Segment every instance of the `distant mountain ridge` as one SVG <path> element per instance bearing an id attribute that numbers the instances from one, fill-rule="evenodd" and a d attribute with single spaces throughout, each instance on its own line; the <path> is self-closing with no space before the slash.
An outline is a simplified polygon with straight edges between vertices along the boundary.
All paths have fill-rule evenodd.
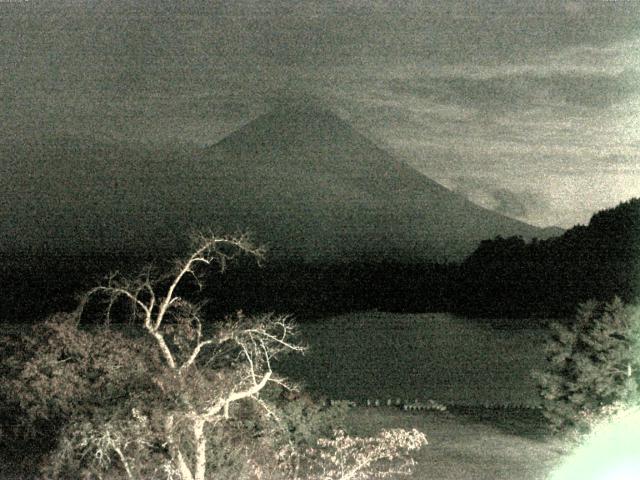
<path id="1" fill-rule="evenodd" d="M 170 251 L 183 249 L 187 230 L 210 227 L 220 232 L 251 231 L 256 241 L 267 245 L 272 257 L 301 259 L 307 261 L 348 261 L 352 259 L 429 260 L 457 260 L 472 252 L 480 241 L 497 235 L 545 238 L 562 233 L 557 229 L 541 229 L 475 205 L 462 196 L 443 187 L 381 149 L 333 113 L 313 106 L 295 105 L 277 109 L 255 119 L 210 148 L 194 147 L 156 150 L 142 146 L 75 145 L 68 139 L 59 145 L 42 143 L 26 146 L 2 146 L 3 165 L 0 169 L 0 186 L 11 193 L 0 221 L 2 251 L 27 249 L 73 253 L 149 250 Z"/>

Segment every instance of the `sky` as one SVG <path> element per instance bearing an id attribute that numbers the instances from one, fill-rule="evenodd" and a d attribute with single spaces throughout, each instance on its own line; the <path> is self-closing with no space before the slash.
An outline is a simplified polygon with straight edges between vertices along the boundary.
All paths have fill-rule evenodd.
<path id="1" fill-rule="evenodd" d="M 313 98 L 337 113 L 365 135 L 426 175 L 483 206 L 539 226 L 585 224 L 596 211 L 640 195 L 640 1 L 485 1 L 343 0 L 309 1 L 288 0 L 178 1 L 0 0 L 0 122 L 5 140 L 60 135 L 115 141 L 188 142 L 200 145 L 213 144 L 242 125 L 288 99 Z"/>

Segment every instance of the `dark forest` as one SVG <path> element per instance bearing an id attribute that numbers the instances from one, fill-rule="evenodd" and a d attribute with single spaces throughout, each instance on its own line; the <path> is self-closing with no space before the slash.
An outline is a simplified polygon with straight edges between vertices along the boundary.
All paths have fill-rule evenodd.
<path id="1" fill-rule="evenodd" d="M 558 237 L 527 242 L 520 237 L 496 238 L 483 241 L 470 256 L 458 263 L 412 263 L 365 261 L 335 263 L 267 262 L 260 267 L 252 260 L 238 260 L 234 266 L 223 273 L 212 270 L 201 295 L 209 300 L 209 313 L 220 317 L 241 309 L 247 313 L 270 312 L 293 313 L 299 321 L 313 320 L 323 314 L 374 309 L 397 312 L 447 311 L 477 317 L 498 317 L 539 319 L 572 317 L 577 305 L 589 299 L 607 301 L 616 296 L 630 303 L 640 294 L 640 270 L 636 261 L 640 256 L 640 199 L 632 199 L 613 208 L 596 213 L 587 226 L 578 225 Z M 11 292 L 12 297 L 5 297 L 5 318 L 31 323 L 57 310 L 75 308 L 75 298 L 70 292 L 81 293 L 88 285 L 97 284 L 108 272 L 117 270 L 125 274 L 148 262 L 156 263 L 159 258 L 126 258 L 104 255 L 81 258 L 49 257 L 30 263 L 31 267 L 15 268 L 3 272 L 4 291 Z M 24 301 L 32 291 L 43 292 L 40 296 Z"/>

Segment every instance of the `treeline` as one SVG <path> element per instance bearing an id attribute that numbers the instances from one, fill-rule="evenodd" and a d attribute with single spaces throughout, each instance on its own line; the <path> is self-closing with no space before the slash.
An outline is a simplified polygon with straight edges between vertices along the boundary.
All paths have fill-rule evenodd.
<path id="1" fill-rule="evenodd" d="M 501 238 L 483 241 L 469 257 L 459 264 L 418 264 L 394 262 L 364 262 L 327 265 L 305 264 L 268 265 L 260 271 L 249 265 L 230 270 L 225 277 L 208 282 L 219 291 L 210 291 L 210 298 L 233 299 L 233 307 L 260 310 L 270 309 L 312 316 L 353 310 L 374 309 L 403 312 L 446 311 L 481 317 L 557 318 L 572 317 L 578 304 L 590 299 L 608 301 L 617 296 L 627 303 L 640 296 L 640 199 L 633 199 L 614 208 L 602 211 L 593 216 L 588 226 L 576 226 L 559 237 L 528 242 L 519 237 Z"/>
<path id="2" fill-rule="evenodd" d="M 452 306 L 448 303 L 453 287 L 451 283 L 454 265 L 428 264 L 412 264 L 393 262 L 353 262 L 338 264 L 290 263 L 268 264 L 260 268 L 250 264 L 236 265 L 223 274 L 211 274 L 206 284 L 204 296 L 209 299 L 209 313 L 220 315 L 224 312 L 240 309 L 248 313 L 270 311 L 295 314 L 300 321 L 343 312 L 375 309 L 391 311 L 422 311 L 447 310 Z"/>
<path id="3" fill-rule="evenodd" d="M 573 315 L 578 304 L 589 299 L 608 301 L 617 295 L 625 302 L 631 302 L 640 295 L 640 199 L 632 199 L 613 208 L 596 213 L 587 226 L 577 226 L 567 231 L 561 236 L 541 241 L 526 242 L 517 237 L 486 240 L 459 266 L 458 278 L 455 308 L 463 313 L 480 315 L 515 316 L 560 316 Z"/>
<path id="4" fill-rule="evenodd" d="M 479 317 L 559 318 L 572 317 L 578 304 L 589 299 L 608 301 L 616 295 L 628 303 L 640 296 L 640 199 L 633 199 L 614 208 L 594 214 L 588 226 L 576 226 L 559 237 L 528 242 L 518 237 L 484 240 L 473 253 L 461 263 L 429 263 L 362 261 L 330 264 L 268 261 L 261 268 L 252 260 L 238 260 L 222 274 L 211 270 L 202 291 L 192 293 L 208 301 L 208 313 L 217 317 L 240 310 L 250 314 L 268 311 L 294 314 L 301 321 L 344 312 L 371 309 L 400 312 L 446 311 Z M 2 273 L 3 321 L 30 322 L 41 320 L 46 314 L 73 308 L 76 301 L 73 295 L 97 284 L 101 276 L 114 269 L 128 268 L 135 273 L 145 261 L 157 264 L 159 259 L 103 255 L 69 259 L 51 259 L 19 263 L 22 267 L 7 269 Z"/>
<path id="5" fill-rule="evenodd" d="M 192 281 L 184 283 L 188 286 L 180 295 L 206 300 L 207 315 L 216 319 L 243 309 L 246 314 L 270 312 L 294 314 L 299 321 L 311 320 L 331 314 L 374 309 L 393 311 L 444 311 L 453 307 L 448 302 L 456 288 L 451 284 L 456 265 L 418 264 L 390 262 L 352 262 L 336 264 L 268 261 L 259 267 L 253 259 L 240 258 L 233 261 L 222 274 L 215 268 L 207 272 L 202 280 L 202 290 Z M 103 255 L 72 257 L 39 257 L 22 262 L 13 260 L 13 265 L 0 271 L 0 287 L 3 291 L 3 304 L 0 321 L 12 323 L 35 323 L 58 311 L 70 311 L 78 305 L 78 295 L 99 284 L 104 284 L 106 274 L 117 271 L 129 279 L 149 263 L 163 264 L 163 261 L 135 256 Z"/>

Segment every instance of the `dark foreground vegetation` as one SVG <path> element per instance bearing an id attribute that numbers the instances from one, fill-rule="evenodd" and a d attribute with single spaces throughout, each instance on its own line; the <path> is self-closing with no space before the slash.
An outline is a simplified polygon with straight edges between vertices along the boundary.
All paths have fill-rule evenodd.
<path id="1" fill-rule="evenodd" d="M 258 398 L 277 414 L 285 429 L 280 429 L 251 398 L 232 406 L 230 419 L 220 418 L 220 428 L 207 429 L 207 442 L 217 453 L 207 462 L 207 471 L 216 472 L 215 478 L 282 478 L 256 475 L 245 467 L 259 461 L 263 467 L 281 469 L 285 465 L 273 463 L 278 449 L 291 444 L 302 450 L 327 438 L 326 448 L 345 447 L 349 438 L 370 450 L 366 442 L 382 431 L 417 429 L 426 432 L 430 445 L 411 453 L 413 473 L 407 478 L 448 480 L 470 478 L 518 479 L 544 479 L 576 445 L 575 440 L 611 411 L 637 402 L 639 373 L 638 310 L 616 301 L 606 304 L 595 302 L 582 304 L 572 326 L 556 325 L 547 339 L 547 361 L 534 362 L 522 352 L 532 339 L 524 332 L 500 331 L 443 315 L 349 314 L 333 320 L 329 329 L 315 323 L 301 326 L 297 340 L 311 347 L 305 357 L 285 358 L 294 370 L 277 361 L 273 367 L 292 381 L 307 379 L 310 390 L 287 392 L 275 384 L 262 389 Z M 79 478 L 79 470 L 89 478 L 127 478 L 117 455 L 102 457 L 102 465 L 92 460 L 101 444 L 103 449 L 126 436 L 144 434 L 143 441 L 130 443 L 125 452 L 142 461 L 136 468 L 153 468 L 170 458 L 163 447 L 162 430 L 156 422 L 168 413 L 179 417 L 200 392 L 215 398 L 231 378 L 242 382 L 242 363 L 200 362 L 197 369 L 182 380 L 163 370 L 153 340 L 135 333 L 139 323 L 123 328 L 78 327 L 72 315 L 57 315 L 28 334 L 3 343 L 2 377 L 8 381 L 0 388 L 2 436 L 0 440 L 1 478 L 39 478 L 42 470 L 57 478 Z M 345 402 L 330 403 L 326 400 L 344 395 L 371 369 L 370 361 L 398 343 L 416 357 L 403 365 L 409 372 L 438 370 L 431 362 L 421 362 L 419 353 L 428 350 L 433 357 L 449 364 L 456 375 L 440 370 L 441 380 L 423 384 L 425 394 L 444 399 L 447 410 L 404 410 L 381 400 L 379 408 L 360 399 L 355 407 Z M 455 341 L 447 341 L 446 332 L 450 338 L 479 338 L 481 332 L 495 335 L 495 349 L 512 353 L 505 361 L 522 366 L 519 377 L 535 366 L 542 408 L 525 408 L 508 400 L 508 391 L 519 386 L 498 362 L 485 362 L 486 376 L 465 369 L 461 358 L 471 352 L 460 351 Z M 381 358 L 364 393 L 388 395 L 411 388 L 397 381 L 393 363 Z M 447 401 L 461 398 L 456 389 L 441 388 L 448 381 L 466 390 L 473 389 L 476 403 Z M 497 393 L 487 405 L 484 387 L 488 375 L 498 378 L 492 387 Z M 316 356 L 331 358 L 333 353 L 342 364 L 323 369 Z M 477 364 L 488 344 L 469 341 L 478 350 L 470 360 Z M 182 431 L 187 458 L 193 459 L 188 428 Z M 393 372 L 395 388 L 391 394 L 389 380 L 381 379 L 380 371 Z M 410 337 L 422 327 L 415 350 L 402 336 Z M 521 340 L 507 348 L 504 338 L 521 334 Z M 140 423 L 141 414 L 153 422 L 147 432 Z M 144 447 L 153 436 L 161 442 L 147 451 Z M 348 349 L 352 355 L 344 362 L 340 349 Z M 355 338 L 350 330 L 354 324 L 362 324 Z M 367 337 L 367 347 L 353 349 Z M 334 433 L 341 429 L 349 433 L 346 438 Z M 261 457 L 257 452 L 270 452 L 271 458 Z M 341 476 L 320 476 L 324 480 L 333 480 Z M 529 329 L 531 336 L 544 329 Z M 219 325 L 208 331 L 219 332 Z"/>
<path id="2" fill-rule="evenodd" d="M 369 436 L 383 429 L 400 428 L 416 428 L 428 433 L 429 445 L 414 454 L 415 465 L 413 474 L 403 478 L 421 480 L 456 480 L 476 478 L 490 478 L 494 480 L 544 480 L 561 461 L 565 447 L 561 439 L 549 437 L 541 426 L 539 412 L 494 410 L 464 408 L 447 413 L 431 412 L 408 413 L 391 408 L 367 409 L 357 407 L 339 413 L 345 428 L 360 436 Z M 24 457 L 24 445 L 13 444 L 11 450 L 0 450 L 0 477 L 4 480 L 31 480 L 37 477 L 32 459 L 44 450 L 32 444 L 27 447 L 33 455 L 31 459 Z M 337 419 L 334 412 L 330 418 Z"/>
<path id="3" fill-rule="evenodd" d="M 518 237 L 484 240 L 473 253 L 461 263 L 443 263 L 417 264 L 409 262 L 350 259 L 338 264 L 268 261 L 262 268 L 249 261 L 241 261 L 223 275 L 211 270 L 208 274 L 206 296 L 212 299 L 207 308 L 210 314 L 221 316 L 241 309 L 251 314 L 269 311 L 295 314 L 301 320 L 345 312 L 377 309 L 382 311 L 403 312 L 447 311 L 477 317 L 528 318 L 568 318 L 574 314 L 578 304 L 589 299 L 608 301 L 617 295 L 625 302 L 633 302 L 640 294 L 640 199 L 634 199 L 595 214 L 587 226 L 576 226 L 559 237 L 527 242 Z M 144 263 L 160 264 L 172 254 L 155 252 L 153 257 L 130 253 L 102 254 L 76 258 L 58 257 L 53 254 L 41 254 L 23 258 L 11 258 L 4 262 L 0 280 L 5 297 L 3 308 L 3 321 L 34 322 L 48 313 L 72 308 L 76 301 L 72 293 L 97 282 L 108 271 L 136 272 Z"/>
<path id="4" fill-rule="evenodd" d="M 44 478 L 204 480 L 208 478 L 343 480 L 411 473 L 415 463 L 409 454 L 428 444 L 424 434 L 415 429 L 387 429 L 367 437 L 352 437 L 335 419 L 339 409 L 326 409 L 323 403 L 303 394 L 299 387 L 273 370 L 277 357 L 306 350 L 296 337 L 296 326 L 285 316 L 265 315 L 253 318 L 240 313 L 214 323 L 204 323 L 201 303 L 184 296 L 180 285 L 190 279 L 199 283 L 202 271 L 212 264 L 223 268 L 238 254 L 260 260 L 263 252 L 244 237 L 222 237 L 198 235 L 189 256 L 176 261 L 172 269 L 162 272 L 147 268 L 132 278 L 113 274 L 104 283 L 88 290 L 72 312 L 56 314 L 15 337 L 0 337 L 3 381 L 0 385 L 1 421 L 0 451 L 7 462 L 14 463 L 21 450 L 30 456 L 31 476 Z M 88 326 L 84 316 L 95 316 L 101 310 L 100 321 Z M 129 329 L 112 329 L 111 323 L 129 325 Z"/>
<path id="5" fill-rule="evenodd" d="M 319 396 L 336 382 L 320 374 L 299 379 L 317 385 L 312 395 L 277 372 L 279 357 L 305 350 L 294 325 L 285 315 L 252 315 L 264 309 L 309 312 L 371 308 L 404 311 L 439 308 L 465 311 L 481 298 L 481 313 L 534 311 L 547 316 L 554 308 L 535 310 L 537 292 L 526 292 L 518 284 L 536 261 L 580 261 L 578 253 L 589 254 L 597 267 L 567 279 L 566 301 L 580 307 L 573 321 L 553 324 L 547 347 L 547 364 L 536 373 L 542 409 L 533 421 L 547 432 L 584 434 L 606 414 L 638 404 L 639 310 L 623 302 L 636 296 L 633 232 L 637 232 L 637 200 L 595 216 L 588 227 L 578 227 L 557 239 L 527 244 L 519 239 L 497 239 L 483 243 L 463 264 L 418 266 L 364 262 L 339 266 L 279 265 L 258 269 L 250 265 L 264 254 L 244 238 L 198 236 L 192 255 L 181 261 L 140 270 L 137 276 L 113 274 L 75 301 L 65 289 L 71 284 L 84 291 L 95 268 L 124 259 L 102 258 L 96 263 L 42 277 L 42 289 L 24 291 L 30 313 L 25 322 L 42 319 L 49 309 L 68 305 L 67 312 L 52 315 L 25 334 L 2 338 L 2 442 L 0 449 L 7 465 L 49 478 L 71 478 L 203 480 L 211 473 L 217 478 L 323 479 L 369 478 L 374 473 L 388 473 L 387 479 L 418 472 L 425 479 L 431 469 L 417 470 L 414 457 L 427 442 L 422 431 L 396 427 L 407 422 L 394 416 L 394 428 L 385 428 L 366 436 L 351 422 L 358 416 Z M 496 401 L 479 412 L 453 410 L 449 433 L 468 434 L 469 414 L 477 432 L 505 448 L 504 435 L 515 435 L 525 443 L 542 430 L 525 426 L 521 408 Z M 464 449 L 439 478 L 485 475 L 469 462 L 481 451 Z M 518 462 L 500 450 L 490 464 L 495 478 L 514 474 Z M 392 321 L 383 337 L 369 336 L 368 351 L 380 354 L 383 344 L 399 340 Z M 231 274 L 220 271 L 237 252 L 245 252 Z M 460 353 L 454 345 L 444 342 L 443 360 Z M 399 346 L 409 351 L 422 348 L 416 338 Z M 32 452 L 29 464 L 15 465 L 23 451 Z M 490 414 L 495 410 L 514 409 L 514 416 Z M 614 300 L 581 302 L 584 295 Z M 530 459 L 550 454 L 545 448 L 535 450 Z M 358 376 L 359 365 L 356 360 L 346 367 Z M 414 375 L 418 364 L 400 365 Z M 128 324 L 133 330 L 115 329 L 111 324 Z M 386 416 L 373 415 L 369 428 Z M 475 444 L 484 453 L 485 438 Z M 389 367 L 384 357 L 378 373 Z M 544 432 L 541 443 L 553 442 Z M 538 471 L 520 478 L 538 478 Z M 551 269 L 548 278 L 563 273 Z M 207 325 L 202 320 L 223 318 Z M 538 277 L 541 292 L 547 285 Z M 615 232 L 615 241 L 603 234 Z M 476 284 L 472 274 L 483 279 Z"/>

